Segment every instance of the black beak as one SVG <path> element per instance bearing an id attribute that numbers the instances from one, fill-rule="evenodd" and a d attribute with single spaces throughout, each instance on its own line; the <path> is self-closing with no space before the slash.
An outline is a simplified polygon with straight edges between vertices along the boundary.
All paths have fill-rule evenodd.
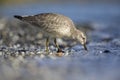
<path id="1" fill-rule="evenodd" d="M 86 48 L 86 44 L 83 44 L 84 49 L 87 51 L 88 51 L 87 46 Z"/>

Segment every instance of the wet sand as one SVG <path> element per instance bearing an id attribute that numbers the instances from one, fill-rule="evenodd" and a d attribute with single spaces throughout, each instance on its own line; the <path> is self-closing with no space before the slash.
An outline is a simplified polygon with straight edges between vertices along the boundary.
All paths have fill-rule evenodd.
<path id="1" fill-rule="evenodd" d="M 64 40 L 58 39 L 60 46 L 63 50 L 64 51 L 63 55 L 59 56 L 56 52 L 56 48 L 54 47 L 53 43 L 50 43 L 50 54 L 48 55 L 45 54 L 44 43 L 45 45 L 45 39 L 38 29 L 28 24 L 19 21 L 15 19 L 9 19 L 1 18 L 0 21 L 0 80 L 52 80 L 81 80 L 79 79 L 86 80 L 120 80 L 120 68 L 119 70 L 120 64 L 120 31 L 119 33 L 120 28 L 120 24 L 106 25 L 104 25 L 96 23 L 80 23 L 76 26 L 81 29 L 87 33 L 88 39 L 87 43 L 88 51 L 85 51 L 81 45 L 77 43 L 73 40 Z"/>

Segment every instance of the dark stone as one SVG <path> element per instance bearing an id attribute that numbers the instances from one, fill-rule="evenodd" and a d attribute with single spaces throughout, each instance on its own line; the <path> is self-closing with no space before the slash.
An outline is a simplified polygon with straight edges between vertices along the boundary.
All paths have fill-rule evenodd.
<path id="1" fill-rule="evenodd" d="M 110 51 L 109 50 L 105 50 L 102 52 L 106 53 L 110 53 Z"/>

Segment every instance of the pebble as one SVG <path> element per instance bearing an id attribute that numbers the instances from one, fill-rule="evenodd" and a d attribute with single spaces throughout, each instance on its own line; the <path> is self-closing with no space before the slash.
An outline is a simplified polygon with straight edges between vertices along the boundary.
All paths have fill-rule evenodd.
<path id="1" fill-rule="evenodd" d="M 62 52 L 58 52 L 57 51 L 56 56 L 60 57 L 64 56 L 64 53 Z"/>
<path id="2" fill-rule="evenodd" d="M 0 50 L 0 56 L 2 56 L 3 54 L 4 58 L 8 59 L 14 57 L 12 58 L 16 58 L 20 56 L 25 57 L 23 58 L 30 57 L 39 56 L 41 58 L 45 58 L 45 56 L 48 56 L 51 58 L 55 57 L 54 58 L 56 57 L 54 56 L 59 57 L 66 56 L 70 54 L 69 50 L 67 49 L 69 48 L 65 48 L 64 52 L 58 51 L 58 53 L 55 49 L 51 51 L 51 49 L 49 53 L 49 54 L 46 55 L 46 53 L 44 49 L 35 49 L 37 48 L 33 49 L 28 49 L 30 50 L 26 49 L 22 49 L 19 45 L 19 47 L 12 46 L 14 47 L 10 46 L 12 47 L 6 47 L 2 46 L 4 47 L 0 47 L 1 52 Z"/>
<path id="3" fill-rule="evenodd" d="M 1 52 L 0 50 L 0 56 L 4 55 L 3 54 L 2 50 Z"/>
<path id="4" fill-rule="evenodd" d="M 110 53 L 110 51 L 109 50 L 105 50 L 102 52 L 106 53 Z"/>

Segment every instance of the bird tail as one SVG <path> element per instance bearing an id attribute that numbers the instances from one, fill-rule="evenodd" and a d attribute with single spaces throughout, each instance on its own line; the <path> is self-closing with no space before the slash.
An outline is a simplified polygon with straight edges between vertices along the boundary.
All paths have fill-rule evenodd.
<path id="1" fill-rule="evenodd" d="M 18 15 L 14 15 L 14 17 L 20 20 L 24 19 L 23 18 L 23 17 Z"/>

